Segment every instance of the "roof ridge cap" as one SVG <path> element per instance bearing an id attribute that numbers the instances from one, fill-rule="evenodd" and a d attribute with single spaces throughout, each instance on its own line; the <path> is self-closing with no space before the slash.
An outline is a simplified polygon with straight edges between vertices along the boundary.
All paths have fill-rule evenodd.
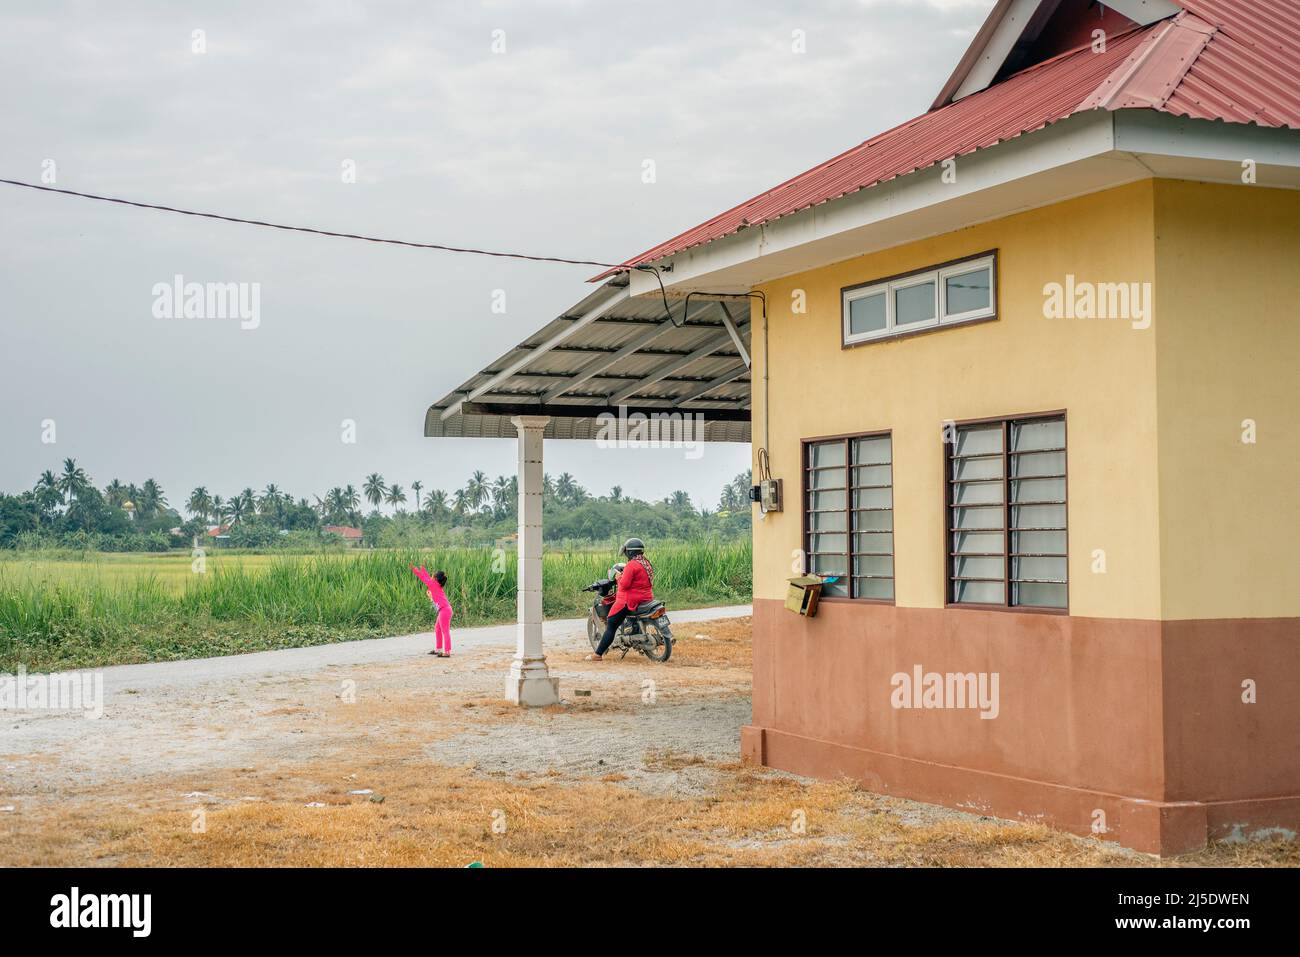
<path id="1" fill-rule="evenodd" d="M 1185 9 L 1156 29 L 1154 24 L 1152 35 L 1142 41 L 1135 50 L 1104 79 L 1091 94 L 1082 101 L 1075 112 L 1097 109 L 1118 109 L 1117 103 L 1122 95 L 1131 94 L 1136 102 L 1123 105 L 1136 107 L 1159 108 L 1177 88 L 1182 79 L 1200 56 L 1217 32 L 1217 27 Z M 1188 42 L 1187 34 L 1198 34 L 1199 38 L 1191 38 L 1187 56 L 1164 82 L 1158 95 L 1141 96 L 1130 91 L 1130 85 L 1155 58 L 1176 41 Z"/>

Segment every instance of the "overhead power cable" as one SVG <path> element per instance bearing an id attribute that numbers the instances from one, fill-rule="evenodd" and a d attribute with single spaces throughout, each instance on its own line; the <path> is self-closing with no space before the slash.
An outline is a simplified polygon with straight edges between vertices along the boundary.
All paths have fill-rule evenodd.
<path id="1" fill-rule="evenodd" d="M 531 261 L 621 269 L 629 269 L 627 265 L 595 261 L 472 248 L 385 238 L 270 222 L 199 211 L 63 189 L 46 185 L 1 178 L 0 183 L 51 193 L 140 208 L 274 229 L 368 242 L 483 256 Z"/>

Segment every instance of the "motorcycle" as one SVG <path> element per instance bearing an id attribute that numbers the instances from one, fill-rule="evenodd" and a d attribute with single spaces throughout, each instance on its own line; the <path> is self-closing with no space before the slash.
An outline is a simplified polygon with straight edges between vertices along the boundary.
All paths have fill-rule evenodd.
<path id="1" fill-rule="evenodd" d="M 654 662 L 666 662 L 671 655 L 673 640 L 664 602 L 655 600 L 642 603 L 636 611 L 627 615 L 607 652 L 621 648 L 623 658 L 631 650 L 638 650 Z M 585 592 L 595 592 L 596 596 L 588 615 L 587 626 L 588 637 L 593 651 L 597 649 L 603 634 L 611 605 L 606 599 L 618 583 L 611 577 L 597 581 L 581 590 Z"/>

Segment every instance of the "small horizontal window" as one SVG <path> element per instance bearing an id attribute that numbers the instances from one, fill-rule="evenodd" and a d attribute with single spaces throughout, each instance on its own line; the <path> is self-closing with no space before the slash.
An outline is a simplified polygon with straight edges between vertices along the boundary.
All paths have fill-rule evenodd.
<path id="1" fill-rule="evenodd" d="M 996 312 L 996 275 L 995 256 L 991 254 L 894 278 L 847 288 L 842 291 L 843 323 L 843 341 L 845 345 L 892 337 L 923 329 L 993 317 Z"/>

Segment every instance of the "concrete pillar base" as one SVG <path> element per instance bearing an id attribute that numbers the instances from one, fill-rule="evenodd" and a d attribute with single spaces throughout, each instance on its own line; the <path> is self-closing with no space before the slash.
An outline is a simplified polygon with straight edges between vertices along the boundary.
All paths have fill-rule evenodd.
<path id="1" fill-rule="evenodd" d="M 549 676 L 543 662 L 539 671 L 536 669 L 526 672 L 513 665 L 505 680 L 505 695 L 508 702 L 523 707 L 543 707 L 558 704 L 560 700 L 558 678 Z"/>

